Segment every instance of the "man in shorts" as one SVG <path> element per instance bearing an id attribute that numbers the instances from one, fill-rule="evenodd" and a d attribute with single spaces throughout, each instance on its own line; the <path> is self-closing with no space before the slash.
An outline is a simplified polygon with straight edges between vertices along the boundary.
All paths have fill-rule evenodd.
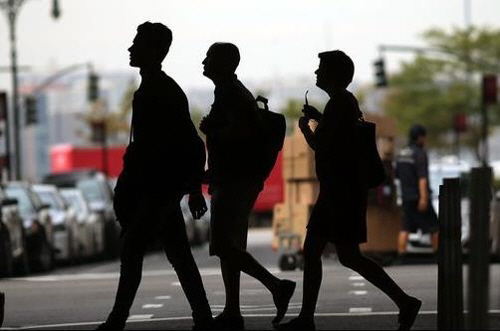
<path id="1" fill-rule="evenodd" d="M 426 128 L 419 124 L 414 124 L 409 131 L 409 144 L 399 152 L 397 159 L 396 170 L 396 177 L 400 180 L 401 188 L 403 211 L 403 216 L 402 227 L 398 237 L 398 252 L 401 258 L 406 254 L 407 243 L 409 234 L 415 232 L 419 229 L 424 233 L 431 233 L 431 243 L 433 251 L 437 253 L 438 245 L 438 234 L 439 226 L 437 216 L 431 202 L 431 192 L 429 184 L 428 157 L 425 149 L 426 135 Z"/>
<path id="2" fill-rule="evenodd" d="M 234 44 L 218 42 L 210 47 L 203 62 L 203 75 L 212 80 L 215 86 L 214 99 L 210 112 L 200 123 L 200 130 L 205 133 L 208 155 L 208 180 L 211 199 L 210 254 L 220 258 L 222 276 L 226 293 L 226 300 L 223 312 L 215 318 L 215 329 L 240 330 L 244 329 L 244 322 L 240 309 L 240 272 L 242 271 L 258 280 L 271 292 L 277 311 L 272 323 L 278 323 L 284 317 L 295 288 L 295 282 L 280 279 L 273 275 L 246 251 L 248 227 L 248 219 L 265 179 L 260 168 L 262 160 L 258 157 L 263 146 L 257 142 L 262 137 L 261 126 L 255 99 L 251 93 L 238 79 L 235 72 L 240 60 L 239 50 Z"/>

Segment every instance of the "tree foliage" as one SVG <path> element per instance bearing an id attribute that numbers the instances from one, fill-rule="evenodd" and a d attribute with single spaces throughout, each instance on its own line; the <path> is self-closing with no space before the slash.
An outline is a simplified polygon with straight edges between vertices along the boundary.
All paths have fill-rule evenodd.
<path id="1" fill-rule="evenodd" d="M 403 62 L 400 71 L 390 76 L 388 89 L 384 104 L 385 111 L 396 118 L 400 132 L 407 132 L 410 126 L 415 123 L 420 123 L 427 126 L 430 143 L 438 148 L 449 144 L 449 137 L 453 129 L 453 116 L 458 113 L 465 113 L 468 117 L 468 129 L 462 136 L 462 143 L 476 149 L 480 138 L 480 121 L 481 99 L 480 86 L 482 74 L 487 73 L 498 73 L 500 69 L 500 29 L 471 27 L 463 29 L 456 28 L 449 32 L 439 29 L 429 29 L 422 34 L 423 39 L 427 44 L 428 48 L 434 50 L 420 53 L 411 61 Z M 489 111 L 491 124 L 499 124 L 498 107 Z"/>

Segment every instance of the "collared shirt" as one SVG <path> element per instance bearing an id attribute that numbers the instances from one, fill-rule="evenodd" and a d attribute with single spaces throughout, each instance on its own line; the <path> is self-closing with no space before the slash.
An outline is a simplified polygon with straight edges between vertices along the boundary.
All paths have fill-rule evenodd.
<path id="1" fill-rule="evenodd" d="M 396 163 L 396 177 L 400 180 L 402 197 L 403 200 L 419 200 L 419 179 L 423 178 L 428 179 L 428 159 L 426 151 L 421 147 L 416 144 L 412 143 L 399 151 Z M 428 183 L 428 191 L 430 194 L 429 181 Z"/>

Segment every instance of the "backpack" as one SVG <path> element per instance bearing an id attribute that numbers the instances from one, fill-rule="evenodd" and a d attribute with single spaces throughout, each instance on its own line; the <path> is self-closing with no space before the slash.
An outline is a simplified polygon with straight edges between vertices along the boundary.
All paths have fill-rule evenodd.
<path id="1" fill-rule="evenodd" d="M 270 111 L 268 105 L 268 99 L 259 95 L 256 99 L 258 112 L 263 125 L 263 134 L 259 140 L 263 142 L 260 147 L 261 153 L 259 153 L 261 157 L 259 164 L 260 177 L 264 180 L 269 176 L 275 164 L 277 157 L 283 146 L 286 132 L 286 123 L 284 115 Z M 264 106 L 263 108 L 259 107 L 258 102 L 262 102 Z"/>

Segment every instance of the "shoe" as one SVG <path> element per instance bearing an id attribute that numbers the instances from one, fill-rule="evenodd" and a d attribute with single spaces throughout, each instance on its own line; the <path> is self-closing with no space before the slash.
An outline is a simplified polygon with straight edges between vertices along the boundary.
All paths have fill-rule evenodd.
<path id="1" fill-rule="evenodd" d="M 399 325 L 399 330 L 410 330 L 421 307 L 422 301 L 418 299 L 413 297 L 409 297 L 407 303 L 400 310 L 398 319 Z"/>
<path id="2" fill-rule="evenodd" d="M 273 295 L 273 299 L 277 310 L 276 316 L 272 319 L 272 324 L 278 324 L 282 320 L 286 313 L 290 300 L 293 295 L 296 286 L 295 282 L 288 280 L 281 280 L 278 289 L 277 294 Z"/>
<path id="3" fill-rule="evenodd" d="M 0 292 L 0 327 L 2 327 L 4 319 L 4 315 L 5 299 L 5 294 L 2 292 Z"/>
<path id="4" fill-rule="evenodd" d="M 291 330 L 303 331 L 301 330 L 315 331 L 315 324 L 313 319 L 308 319 L 300 317 L 297 317 L 284 324 L 277 324 L 273 326 L 277 330 L 288 330 L 293 331 Z"/>
<path id="5" fill-rule="evenodd" d="M 244 330 L 244 320 L 242 316 L 240 314 L 236 315 L 229 314 L 223 311 L 222 313 L 216 316 L 213 320 L 213 328 L 216 330 Z"/>
<path id="6" fill-rule="evenodd" d="M 108 320 L 98 325 L 98 327 L 94 330 L 103 331 L 119 331 L 124 330 L 126 324 L 125 321 L 121 322 L 114 321 L 112 322 Z"/>
<path id="7" fill-rule="evenodd" d="M 210 315 L 210 318 L 208 319 L 195 321 L 195 322 L 191 330 L 193 331 L 210 330 L 216 330 L 215 326 L 214 325 L 214 320 Z"/>

